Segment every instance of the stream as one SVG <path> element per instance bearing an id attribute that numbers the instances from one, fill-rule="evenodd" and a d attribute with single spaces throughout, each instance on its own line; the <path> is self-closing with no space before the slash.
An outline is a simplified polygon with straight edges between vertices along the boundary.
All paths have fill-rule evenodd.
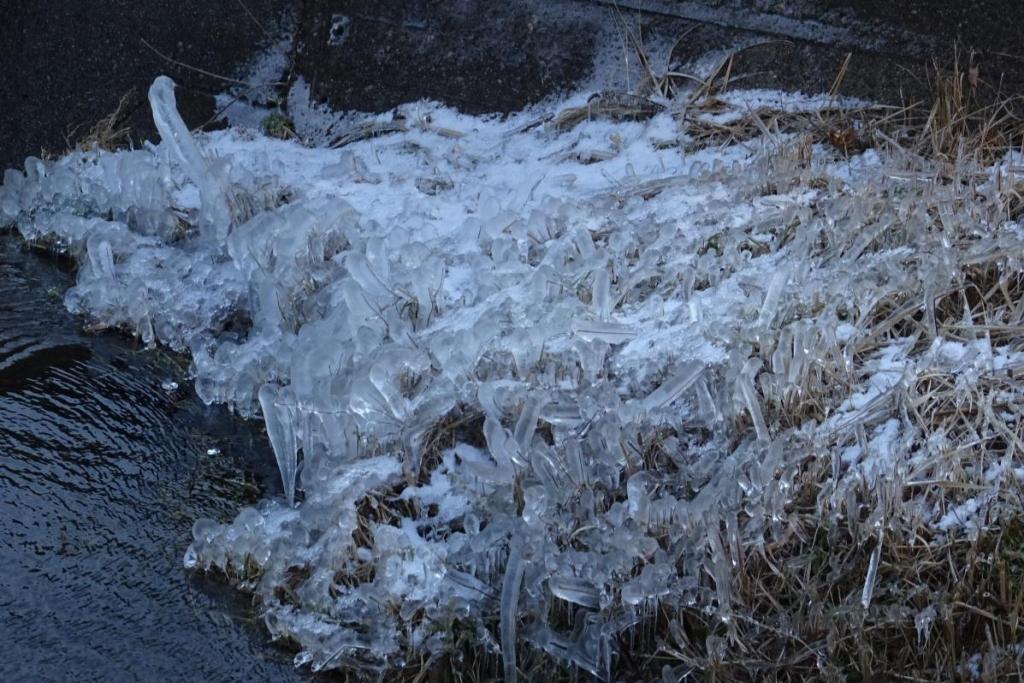
<path id="1" fill-rule="evenodd" d="M 280 488 L 265 435 L 218 407 L 203 406 L 185 380 L 184 361 L 163 352 L 147 350 L 116 332 L 85 334 L 82 320 L 64 310 L 62 294 L 72 283 L 72 274 L 20 246 L 11 236 L 0 234 L 0 643 L 0 681 L 136 681 L 140 680 L 263 681 L 310 680 L 292 668 L 290 652 L 269 642 L 256 610 L 221 578 L 190 575 L 181 560 L 190 541 L 192 520 L 201 517 L 230 520 L 240 507 Z"/>

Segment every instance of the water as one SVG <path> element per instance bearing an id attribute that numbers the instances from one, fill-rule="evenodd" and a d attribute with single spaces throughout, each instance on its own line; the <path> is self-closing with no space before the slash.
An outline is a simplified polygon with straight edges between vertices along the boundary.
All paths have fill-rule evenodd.
<path id="1" fill-rule="evenodd" d="M 118 334 L 85 335 L 82 321 L 65 312 L 61 298 L 72 277 L 52 264 L 20 249 L 9 236 L 0 235 L 0 644 L 0 681 L 107 680 L 297 681 L 309 679 L 292 670 L 290 653 L 268 642 L 252 606 L 215 578 L 189 575 L 181 566 L 193 519 L 203 516 L 229 520 L 242 504 L 260 497 L 262 485 L 279 487 L 265 437 L 221 410 L 208 408 L 195 399 L 178 359 L 138 348 Z"/>

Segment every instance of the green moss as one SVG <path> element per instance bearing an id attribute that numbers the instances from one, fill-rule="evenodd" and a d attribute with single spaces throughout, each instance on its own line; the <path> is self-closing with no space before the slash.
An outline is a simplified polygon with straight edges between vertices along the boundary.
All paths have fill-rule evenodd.
<path id="1" fill-rule="evenodd" d="M 266 136 L 285 140 L 295 138 L 294 122 L 287 116 L 280 112 L 272 112 L 263 119 L 260 124 L 261 130 Z"/>

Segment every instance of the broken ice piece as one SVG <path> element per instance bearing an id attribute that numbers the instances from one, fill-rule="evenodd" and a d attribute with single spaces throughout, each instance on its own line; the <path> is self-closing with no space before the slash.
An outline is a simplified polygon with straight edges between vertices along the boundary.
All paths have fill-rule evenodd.
<path id="1" fill-rule="evenodd" d="M 484 436 L 490 453 L 499 467 L 503 469 L 511 469 L 513 462 L 521 467 L 527 464 L 519 454 L 517 444 L 499 421 L 488 416 L 484 422 Z"/>
<path id="2" fill-rule="evenodd" d="M 611 310 L 610 299 L 610 278 L 607 269 L 601 267 L 595 275 L 592 290 L 592 304 L 595 313 L 599 319 L 604 320 L 609 316 Z"/>
<path id="3" fill-rule="evenodd" d="M 560 577 L 553 577 L 548 581 L 549 588 L 554 596 L 565 601 L 593 609 L 600 608 L 599 594 L 596 588 L 589 582 L 581 579 Z"/>
<path id="4" fill-rule="evenodd" d="M 789 278 L 789 270 L 786 266 L 777 270 L 771 279 L 767 288 L 758 318 L 758 327 L 764 327 L 770 324 L 774 319 L 778 310 L 781 297 Z"/>
<path id="5" fill-rule="evenodd" d="M 736 381 L 740 394 L 752 420 L 758 441 L 767 442 L 771 441 L 771 435 L 763 416 L 754 383 L 754 379 L 761 366 L 761 360 L 753 358 L 747 361 Z"/>
<path id="6" fill-rule="evenodd" d="M 519 448 L 519 453 L 527 453 L 533 438 L 540 413 L 546 403 L 546 399 L 538 395 L 527 400 L 518 419 L 515 427 L 514 436 L 515 441 Z"/>
<path id="7" fill-rule="evenodd" d="M 578 319 L 574 319 L 571 328 L 573 333 L 586 341 L 601 341 L 611 344 L 621 344 L 629 341 L 637 336 L 637 330 L 632 326 L 618 323 Z"/>
<path id="8" fill-rule="evenodd" d="M 649 411 L 669 405 L 679 398 L 682 394 L 697 382 L 703 374 L 705 366 L 702 362 L 692 361 L 685 364 L 681 370 L 664 382 L 644 399 L 644 408 Z"/>
<path id="9" fill-rule="evenodd" d="M 576 425 L 583 419 L 578 402 L 573 401 L 570 397 L 566 397 L 561 401 L 548 403 L 541 412 L 541 418 L 547 422 L 554 425 Z"/>

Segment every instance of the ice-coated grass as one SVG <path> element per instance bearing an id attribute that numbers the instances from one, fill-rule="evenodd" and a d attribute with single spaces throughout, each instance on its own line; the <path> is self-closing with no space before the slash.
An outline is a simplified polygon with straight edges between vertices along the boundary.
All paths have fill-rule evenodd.
<path id="1" fill-rule="evenodd" d="M 81 265 L 70 308 L 192 355 L 196 392 L 265 421 L 288 497 L 243 510 L 231 525 L 197 520 L 187 566 L 223 570 L 258 596 L 271 633 L 298 643 L 297 663 L 373 676 L 448 668 L 450 676 L 536 677 L 540 670 L 623 680 L 864 678 L 894 672 L 925 679 L 971 672 L 994 676 L 1015 672 L 1024 561 L 1021 513 L 1024 290 L 1017 154 L 992 155 L 992 125 L 973 126 L 950 88 L 937 106 L 959 131 L 956 146 L 936 128 L 937 108 L 916 139 L 871 108 L 764 93 L 722 95 L 706 89 L 655 108 L 634 97 L 571 97 L 557 113 L 476 119 L 427 102 L 358 123 L 336 148 L 311 149 L 239 128 L 130 152 L 81 151 L 4 174 L 0 212 L 25 238 L 72 251 Z M 154 104 L 170 131 L 176 128 L 164 81 Z"/>

